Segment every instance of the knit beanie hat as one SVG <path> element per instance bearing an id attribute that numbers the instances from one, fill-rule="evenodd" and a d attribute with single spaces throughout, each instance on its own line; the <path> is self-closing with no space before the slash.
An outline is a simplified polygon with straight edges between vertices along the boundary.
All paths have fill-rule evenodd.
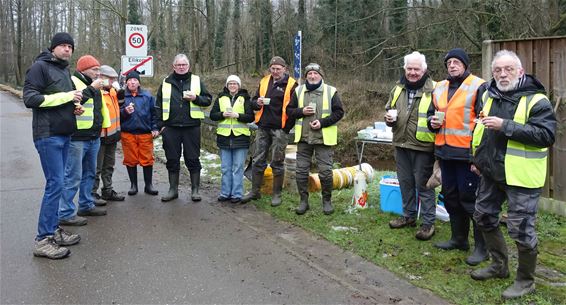
<path id="1" fill-rule="evenodd" d="M 136 80 L 140 81 L 140 75 L 138 71 L 134 70 L 132 71 L 131 71 L 127 74 L 126 79 L 126 83 L 129 79 L 133 78 L 138 79 Z"/>
<path id="2" fill-rule="evenodd" d="M 467 53 L 463 49 L 459 48 L 454 48 L 448 52 L 444 58 L 444 62 L 446 67 L 447 67 L 447 61 L 451 58 L 455 58 L 461 61 L 467 69 L 470 61 Z"/>
<path id="3" fill-rule="evenodd" d="M 117 78 L 118 76 L 117 72 L 111 67 L 107 65 L 102 65 L 100 68 L 100 74 L 105 76 L 110 77 Z"/>
<path id="4" fill-rule="evenodd" d="M 239 87 L 241 87 L 241 82 L 240 78 L 236 75 L 232 75 L 228 76 L 228 77 L 226 81 L 226 84 L 225 84 L 227 88 L 229 82 L 237 82 Z"/>
<path id="5" fill-rule="evenodd" d="M 70 34 L 69 34 L 65 32 L 61 32 L 57 33 L 52 37 L 51 44 L 49 48 L 50 51 L 54 51 L 52 50 L 59 45 L 64 44 L 69 44 L 71 45 L 73 50 L 74 50 L 74 41 Z"/>
<path id="6" fill-rule="evenodd" d="M 85 55 L 81 57 L 80 57 L 77 62 L 77 71 L 81 72 L 93 67 L 100 67 L 100 64 L 96 58 L 91 55 Z"/>
<path id="7" fill-rule="evenodd" d="M 282 57 L 278 56 L 274 56 L 270 61 L 270 62 L 269 66 L 271 67 L 273 65 L 280 65 L 284 67 L 288 66 L 287 65 L 285 61 Z"/>
<path id="8" fill-rule="evenodd" d="M 311 71 L 316 71 L 322 77 L 324 77 L 324 74 L 322 69 L 319 64 L 315 63 L 310 63 L 305 67 L 305 71 L 304 74 L 306 78 L 307 73 Z"/>

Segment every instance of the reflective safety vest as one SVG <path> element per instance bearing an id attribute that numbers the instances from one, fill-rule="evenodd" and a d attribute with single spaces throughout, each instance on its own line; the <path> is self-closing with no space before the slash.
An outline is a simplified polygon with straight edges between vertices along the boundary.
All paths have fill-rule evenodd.
<path id="1" fill-rule="evenodd" d="M 164 78 L 162 85 L 162 101 L 163 121 L 167 121 L 169 117 L 170 107 L 171 91 L 172 87 L 171 83 L 166 82 Z M 191 118 L 196 119 L 204 119 L 204 112 L 202 108 L 191 101 L 189 109 Z M 201 92 L 200 83 L 200 77 L 196 75 L 191 74 L 190 86 L 190 90 L 198 96 Z M 184 94 L 181 92 L 181 96 Z"/>
<path id="2" fill-rule="evenodd" d="M 231 132 L 236 136 L 244 135 L 249 136 L 251 135 L 250 131 L 246 123 L 241 122 L 234 118 L 225 118 L 218 123 L 217 134 L 224 136 L 230 136 Z M 220 112 L 226 112 L 227 107 L 233 107 L 232 111 L 236 113 L 243 114 L 245 113 L 244 102 L 244 97 L 240 96 L 235 101 L 233 106 L 231 106 L 231 101 L 230 97 L 226 96 L 219 97 Z"/>
<path id="3" fill-rule="evenodd" d="M 322 110 L 321 117 L 324 118 L 330 116 L 331 112 L 331 101 L 336 91 L 336 88 L 323 83 L 322 104 Z M 337 144 L 337 125 L 335 124 L 330 126 L 322 128 L 322 132 L 323 140 L 324 145 L 332 146 Z M 306 85 L 302 85 L 294 89 L 298 97 L 298 107 L 300 108 L 304 107 L 304 97 L 306 90 Z M 295 137 L 294 142 L 296 143 L 300 141 L 302 132 L 303 118 L 296 119 L 295 128 Z"/>
<path id="4" fill-rule="evenodd" d="M 286 111 L 287 106 L 290 102 L 291 98 L 291 91 L 296 82 L 295 78 L 289 77 L 288 80 L 284 95 L 282 113 L 282 121 L 281 128 L 284 128 L 288 117 Z M 269 75 L 262 78 L 260 82 L 259 94 L 264 97 L 267 93 L 268 86 L 271 75 Z M 258 111 L 256 112 L 255 117 L 255 122 L 258 123 L 263 113 L 263 107 Z"/>
<path id="5" fill-rule="evenodd" d="M 506 152 L 504 160 L 505 168 L 506 184 L 514 186 L 529 188 L 539 188 L 544 186 L 546 176 L 548 148 L 542 148 L 529 145 L 513 140 L 508 140 Z M 513 122 L 524 125 L 528 120 L 531 109 L 535 104 L 541 100 L 546 99 L 546 96 L 542 94 L 536 94 L 528 96 L 524 96 L 520 99 L 514 115 Z M 474 131 L 472 145 L 472 151 L 474 155 L 481 142 L 485 128 L 484 124 L 478 124 Z M 494 100 L 485 92 L 482 98 L 484 105 L 482 110 L 487 116 Z"/>
<path id="6" fill-rule="evenodd" d="M 81 116 L 76 116 L 77 125 L 77 129 L 82 130 L 90 129 L 93 125 L 94 121 L 94 102 L 93 98 L 89 98 L 83 105 L 84 112 Z M 110 127 L 109 111 L 104 102 L 102 102 L 101 109 L 102 119 L 103 117 L 102 128 Z M 77 90 L 84 90 L 87 86 L 84 82 L 77 77 L 73 75 L 72 80 Z"/>
<path id="7" fill-rule="evenodd" d="M 475 124 L 476 113 L 474 108 L 476 99 L 477 90 L 485 81 L 480 78 L 470 74 L 463 82 L 448 102 L 449 81 L 445 80 L 438 83 L 433 93 L 433 101 L 437 110 L 445 112 L 445 120 L 435 138 L 435 145 L 441 146 L 446 144 L 455 147 L 464 148 L 469 149 Z"/>
<path id="8" fill-rule="evenodd" d="M 120 129 L 120 119 L 119 115 L 120 111 L 118 101 L 117 93 L 115 89 L 111 88 L 109 92 L 101 90 L 103 103 L 104 103 L 108 112 L 108 116 L 103 116 L 103 128 L 101 132 L 101 137 L 107 137 L 116 134 Z"/>
<path id="9" fill-rule="evenodd" d="M 417 124 L 416 139 L 423 142 L 434 142 L 436 133 L 432 132 L 428 129 L 427 122 L 427 112 L 432 100 L 431 93 L 424 92 L 420 100 L 418 110 L 418 119 Z M 393 109 L 404 87 L 397 85 L 394 92 L 392 101 L 390 105 Z"/>

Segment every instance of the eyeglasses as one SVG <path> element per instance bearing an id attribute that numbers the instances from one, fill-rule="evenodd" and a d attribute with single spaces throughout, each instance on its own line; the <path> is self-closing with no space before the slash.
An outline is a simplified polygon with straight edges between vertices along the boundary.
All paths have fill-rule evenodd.
<path id="1" fill-rule="evenodd" d="M 189 65 L 187 64 L 176 64 L 173 66 L 178 67 L 186 67 Z"/>
<path id="2" fill-rule="evenodd" d="M 512 73 L 517 69 L 514 67 L 510 66 L 506 66 L 504 67 L 497 67 L 492 70 L 493 74 L 501 74 L 503 70 L 505 73 L 510 74 L 508 73 Z"/>

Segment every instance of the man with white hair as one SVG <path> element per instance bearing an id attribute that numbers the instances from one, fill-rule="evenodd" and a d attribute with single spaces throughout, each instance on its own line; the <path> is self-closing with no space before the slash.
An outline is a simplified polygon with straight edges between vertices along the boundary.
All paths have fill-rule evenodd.
<path id="1" fill-rule="evenodd" d="M 428 240 L 434 235 L 435 207 L 435 189 L 427 189 L 426 184 L 432 173 L 434 161 L 434 147 L 435 133 L 427 129 L 427 120 L 426 113 L 431 104 L 434 87 L 434 83 L 427 73 L 427 65 L 425 56 L 416 51 L 404 56 L 404 73 L 398 83 L 391 91 L 389 100 L 386 106 L 387 112 L 385 116 L 386 124 L 393 129 L 393 145 L 395 149 L 395 157 L 403 204 L 403 216 L 389 222 L 389 226 L 393 229 L 416 226 L 417 212 L 417 190 L 421 203 L 421 213 L 423 221 L 415 237 L 420 240 Z"/>
<path id="2" fill-rule="evenodd" d="M 191 201 L 196 202 L 202 199 L 199 193 L 201 165 L 200 160 L 200 125 L 205 116 L 204 109 L 212 104 L 212 98 L 200 77 L 192 73 L 188 57 L 184 54 L 177 54 L 173 61 L 173 72 L 163 80 L 157 91 L 157 97 L 156 106 L 158 118 L 158 127 L 162 135 L 164 149 L 167 160 L 166 164 L 169 178 L 169 192 L 160 199 L 165 202 L 178 198 L 178 191 L 181 153 L 183 154 L 185 165 L 190 172 L 191 188 Z"/>
<path id="3" fill-rule="evenodd" d="M 472 271 L 471 277 L 476 280 L 485 280 L 493 278 L 509 278 L 507 246 L 499 226 L 499 214 L 504 201 L 508 201 L 508 217 L 507 226 L 510 237 L 515 241 L 518 251 L 518 264 L 516 278 L 513 285 L 504 291 L 502 295 L 505 299 L 520 297 L 535 290 L 534 276 L 536 265 L 538 240 L 535 230 L 535 221 L 538 202 L 545 182 L 546 174 L 548 148 L 555 142 L 556 120 L 552 106 L 545 94 L 545 87 L 533 76 L 525 74 L 520 60 L 514 52 L 502 50 L 495 55 L 492 64 L 493 79 L 488 88 L 482 95 L 482 104 L 479 121 L 474 131 L 472 144 L 473 152 L 473 160 L 472 171 L 481 176 L 475 207 L 474 218 L 483 234 L 492 262 L 488 267 Z"/>

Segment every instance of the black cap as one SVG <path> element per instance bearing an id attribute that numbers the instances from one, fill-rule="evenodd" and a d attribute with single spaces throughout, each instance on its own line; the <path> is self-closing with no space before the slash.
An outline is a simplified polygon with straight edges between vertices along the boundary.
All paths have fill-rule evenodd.
<path id="1" fill-rule="evenodd" d="M 140 80 L 140 75 L 138 71 L 136 70 L 132 70 L 134 71 L 130 71 L 126 76 L 126 81 L 127 81 L 132 78 L 136 78 L 139 82 Z"/>
<path id="2" fill-rule="evenodd" d="M 49 50 L 51 51 L 56 47 L 59 45 L 64 44 L 70 44 L 74 51 L 74 41 L 71 35 L 65 32 L 59 32 L 54 35 L 51 41 L 51 44 Z"/>
<path id="3" fill-rule="evenodd" d="M 454 48 L 448 52 L 444 58 L 445 67 L 447 62 L 449 58 L 455 58 L 459 60 L 465 65 L 466 69 L 468 68 L 470 60 L 468 55 L 464 49 L 460 48 Z"/>

